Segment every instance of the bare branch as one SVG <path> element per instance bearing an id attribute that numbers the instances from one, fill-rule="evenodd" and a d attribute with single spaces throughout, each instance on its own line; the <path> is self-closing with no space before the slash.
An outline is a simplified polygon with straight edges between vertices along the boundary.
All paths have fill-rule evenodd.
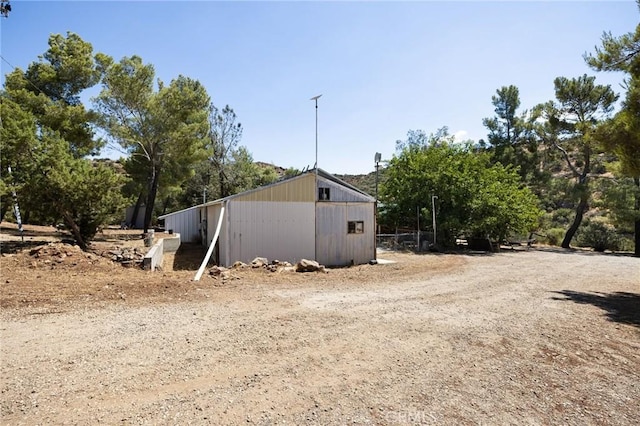
<path id="1" fill-rule="evenodd" d="M 566 150 L 559 145 L 556 141 L 553 141 L 553 146 L 559 150 L 562 154 L 568 166 L 571 170 L 573 173 L 575 177 L 579 177 L 582 175 L 572 163 Z"/>

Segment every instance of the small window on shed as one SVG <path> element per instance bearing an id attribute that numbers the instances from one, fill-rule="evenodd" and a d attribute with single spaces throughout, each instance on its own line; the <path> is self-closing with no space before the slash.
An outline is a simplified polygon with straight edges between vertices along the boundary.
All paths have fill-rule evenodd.
<path id="1" fill-rule="evenodd" d="M 362 221 L 348 221 L 348 234 L 360 234 L 364 233 L 364 222 Z"/>
<path id="2" fill-rule="evenodd" d="M 322 187 L 318 188 L 318 200 L 321 201 L 329 201 L 330 199 L 330 188 L 326 187 Z"/>

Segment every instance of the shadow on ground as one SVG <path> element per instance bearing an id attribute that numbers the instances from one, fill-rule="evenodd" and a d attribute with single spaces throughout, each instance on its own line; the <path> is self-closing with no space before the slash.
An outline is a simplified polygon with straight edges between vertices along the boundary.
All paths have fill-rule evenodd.
<path id="1" fill-rule="evenodd" d="M 606 311 L 606 316 L 612 321 L 636 326 L 640 327 L 640 294 L 624 292 L 606 293 L 588 293 L 569 290 L 563 290 L 554 292 L 566 297 L 553 297 L 554 300 L 567 301 L 572 301 L 581 304 L 590 304 Z"/>
<path id="2" fill-rule="evenodd" d="M 43 240 L 28 240 L 23 242 L 19 241 L 4 241 L 0 242 L 0 253 L 5 254 L 14 254 L 25 249 L 29 249 L 50 243 L 49 241 Z"/>
<path id="3" fill-rule="evenodd" d="M 173 270 L 189 270 L 194 271 L 198 270 L 206 252 L 204 247 L 199 244 L 182 243 L 175 254 Z"/>
<path id="4" fill-rule="evenodd" d="M 559 247 L 553 246 L 534 246 L 535 250 L 543 252 L 547 252 L 561 254 L 576 254 L 588 256 L 605 256 L 628 257 L 635 257 L 634 252 L 599 252 L 588 249 L 575 248 L 571 248 L 567 249 Z"/>

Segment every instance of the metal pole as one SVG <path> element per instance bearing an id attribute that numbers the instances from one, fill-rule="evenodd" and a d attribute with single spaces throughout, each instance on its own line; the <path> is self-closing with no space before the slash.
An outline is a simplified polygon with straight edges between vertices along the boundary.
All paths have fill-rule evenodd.
<path id="1" fill-rule="evenodd" d="M 436 236 L 437 232 L 436 227 L 436 218 L 435 203 L 435 199 L 437 199 L 439 197 L 434 195 L 432 197 L 432 213 L 433 223 L 434 237 L 433 242 L 435 247 L 436 243 Z"/>
<path id="2" fill-rule="evenodd" d="M 417 206 L 417 250 L 415 251 L 420 251 L 420 208 L 421 207 Z"/>
<path id="3" fill-rule="evenodd" d="M 375 192 L 376 204 L 378 200 L 378 179 L 379 163 L 380 162 L 376 161 L 376 169 L 375 188 Z"/>
<path id="4" fill-rule="evenodd" d="M 315 101 L 315 164 L 314 169 L 315 167 L 316 180 L 317 182 L 318 166 L 318 99 L 323 95 L 321 94 L 309 99 Z"/>
<path id="5" fill-rule="evenodd" d="M 316 97 L 315 102 L 315 163 L 316 173 L 317 175 L 318 159 L 318 100 Z"/>

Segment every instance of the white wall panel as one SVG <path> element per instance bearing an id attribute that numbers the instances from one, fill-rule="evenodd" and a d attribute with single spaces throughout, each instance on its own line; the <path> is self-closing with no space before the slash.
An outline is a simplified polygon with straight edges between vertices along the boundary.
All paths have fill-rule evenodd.
<path id="1" fill-rule="evenodd" d="M 373 203 L 352 203 L 318 202 L 316 212 L 316 253 L 317 261 L 328 266 L 339 266 L 352 264 L 363 264 L 375 258 L 374 209 Z M 348 221 L 364 221 L 364 232 L 360 234 L 348 234 Z"/>
<path id="2" fill-rule="evenodd" d="M 315 255 L 315 233 L 314 202 L 279 202 L 257 201 L 241 201 L 229 200 L 228 230 L 228 244 L 229 254 L 224 263 L 229 265 L 236 261 L 250 262 L 256 257 L 266 257 L 269 261 L 276 260 L 287 261 L 294 263 L 303 258 L 314 259 Z"/>
<path id="3" fill-rule="evenodd" d="M 222 208 L 222 203 L 215 204 L 206 206 L 206 239 L 205 246 L 208 248 L 215 234 Z M 210 262 L 220 265 L 225 265 L 225 254 L 227 239 L 226 233 L 227 227 L 227 222 L 226 218 L 223 218 L 222 226 L 216 247 L 212 256 Z M 229 210 L 225 211 L 225 216 L 229 215 Z"/>
<path id="4" fill-rule="evenodd" d="M 317 188 L 321 187 L 330 189 L 330 201 L 335 202 L 372 202 L 374 199 L 337 183 L 321 177 L 318 177 Z M 316 198 L 317 200 L 318 189 L 316 189 Z"/>
<path id="5" fill-rule="evenodd" d="M 164 219 L 165 223 L 165 230 L 172 230 L 176 233 L 180 233 L 182 242 L 192 243 L 200 241 L 200 226 L 199 211 L 196 207 L 184 210 L 172 214 L 166 215 Z"/>

